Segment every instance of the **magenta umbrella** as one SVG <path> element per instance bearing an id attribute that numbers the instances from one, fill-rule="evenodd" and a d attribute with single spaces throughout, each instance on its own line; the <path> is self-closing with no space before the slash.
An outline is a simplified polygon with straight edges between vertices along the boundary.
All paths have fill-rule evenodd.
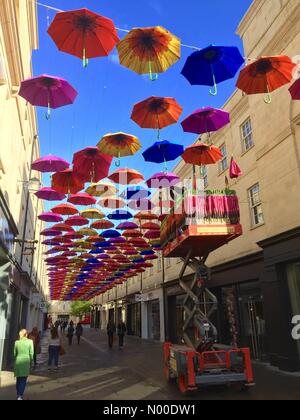
<path id="1" fill-rule="evenodd" d="M 59 172 L 69 168 L 69 163 L 63 159 L 56 156 L 49 155 L 38 159 L 32 163 L 31 168 L 34 170 L 45 173 L 48 172 Z"/>
<path id="2" fill-rule="evenodd" d="M 137 229 L 138 227 L 139 226 L 135 223 L 131 222 L 122 222 L 124 223 L 120 223 L 116 228 L 118 230 L 122 230 Z"/>
<path id="3" fill-rule="evenodd" d="M 154 174 L 146 183 L 149 188 L 169 188 L 174 186 L 180 182 L 180 179 L 176 174 L 168 172 L 161 172 Z"/>
<path id="4" fill-rule="evenodd" d="M 40 106 L 49 108 L 46 114 L 46 119 L 50 119 L 50 108 L 54 109 L 60 107 L 71 104 L 73 103 L 78 93 L 65 79 L 59 77 L 44 74 L 22 81 L 19 94 L 21 96 L 34 106 Z"/>
<path id="5" fill-rule="evenodd" d="M 66 198 L 65 194 L 60 193 L 53 189 L 49 187 L 44 187 L 40 189 L 34 194 L 40 199 L 50 201 L 60 201 Z"/>
<path id="6" fill-rule="evenodd" d="M 183 130 L 190 133 L 201 134 L 213 132 L 217 131 L 222 128 L 230 122 L 230 115 L 228 112 L 210 107 L 204 107 L 195 111 L 181 123 Z"/>
<path id="7" fill-rule="evenodd" d="M 49 237 L 53 236 L 53 237 L 57 235 L 58 231 L 54 229 L 48 228 L 41 231 L 40 235 L 43 236 Z"/>
<path id="8" fill-rule="evenodd" d="M 49 222 L 58 223 L 63 221 L 63 217 L 60 215 L 55 213 L 49 212 L 42 212 L 38 217 L 38 219 L 43 221 L 45 222 Z"/>
<path id="9" fill-rule="evenodd" d="M 300 79 L 298 79 L 289 89 L 289 91 L 293 100 L 300 100 Z"/>

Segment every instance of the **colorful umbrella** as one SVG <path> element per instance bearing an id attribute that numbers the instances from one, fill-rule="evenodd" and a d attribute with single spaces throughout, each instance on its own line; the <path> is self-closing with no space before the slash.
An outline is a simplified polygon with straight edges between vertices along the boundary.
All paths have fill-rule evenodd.
<path id="1" fill-rule="evenodd" d="M 82 179 L 87 182 L 97 182 L 106 177 L 108 174 L 112 160 L 111 156 L 101 153 L 97 147 L 88 147 L 84 149 L 75 153 L 73 157 L 73 169 L 76 174 Z"/>
<path id="2" fill-rule="evenodd" d="M 75 215 L 79 213 L 77 209 L 73 205 L 67 204 L 63 204 L 55 206 L 50 210 L 54 213 L 56 213 L 62 215 Z"/>
<path id="3" fill-rule="evenodd" d="M 152 230 L 160 230 L 160 225 L 158 223 L 148 222 L 149 223 L 145 223 L 141 225 L 141 229 Z"/>
<path id="4" fill-rule="evenodd" d="M 90 208 L 90 209 L 85 210 L 80 213 L 81 216 L 87 219 L 96 220 L 101 219 L 105 217 L 105 214 L 99 210 L 94 208 Z"/>
<path id="5" fill-rule="evenodd" d="M 38 217 L 38 219 L 43 221 L 46 222 L 52 222 L 57 223 L 63 221 L 63 219 L 60 214 L 56 214 L 51 212 L 42 212 Z"/>
<path id="6" fill-rule="evenodd" d="M 101 152 L 118 158 L 118 161 L 116 162 L 116 166 L 120 166 L 120 157 L 129 156 L 133 155 L 139 151 L 141 147 L 139 140 L 135 135 L 128 134 L 121 132 L 112 134 L 110 133 L 105 135 L 97 145 L 98 148 Z"/>
<path id="7" fill-rule="evenodd" d="M 80 229 L 76 232 L 80 235 L 86 236 L 90 236 L 97 235 L 97 234 L 96 230 L 86 227 L 84 227 Z"/>
<path id="8" fill-rule="evenodd" d="M 121 196 L 127 200 L 138 200 L 140 199 L 149 197 L 151 193 L 146 189 L 142 187 L 138 186 L 132 186 L 134 187 L 129 187 L 123 192 Z"/>
<path id="9" fill-rule="evenodd" d="M 60 201 L 65 199 L 66 197 L 64 194 L 60 193 L 53 189 L 48 187 L 44 187 L 40 189 L 34 194 L 38 197 L 38 198 L 43 200 L 50 201 Z"/>
<path id="10" fill-rule="evenodd" d="M 130 212 L 122 210 L 117 210 L 107 215 L 108 219 L 113 220 L 127 220 L 132 218 L 133 216 Z"/>
<path id="11" fill-rule="evenodd" d="M 98 201 L 98 205 L 99 205 L 106 208 L 113 209 L 123 208 L 127 205 L 126 204 L 123 200 L 119 198 L 115 198 L 111 197 L 112 198 L 105 199 L 101 199 Z"/>
<path id="12" fill-rule="evenodd" d="M 158 77 L 157 73 L 161 73 L 165 71 L 179 60 L 180 56 L 180 40 L 164 28 L 160 26 L 155 27 L 139 28 L 135 28 L 128 33 L 117 46 L 120 62 L 121 64 L 139 74 L 149 74 L 151 80 L 156 80 Z"/>
<path id="13" fill-rule="evenodd" d="M 229 174 L 230 172 L 230 178 L 233 179 L 240 178 L 238 177 L 242 176 L 242 172 L 240 168 L 236 162 L 232 156 L 230 164 L 230 169 Z"/>
<path id="14" fill-rule="evenodd" d="M 42 230 L 40 234 L 42 236 L 47 236 L 45 237 L 52 236 L 56 236 L 58 232 L 57 230 L 49 228 Z"/>
<path id="15" fill-rule="evenodd" d="M 71 226 L 83 226 L 89 224 L 89 223 L 88 219 L 84 218 L 80 216 L 72 216 L 65 220 L 65 223 Z"/>
<path id="16" fill-rule="evenodd" d="M 289 91 L 293 100 L 300 100 L 300 79 L 297 79 L 289 89 Z"/>
<path id="17" fill-rule="evenodd" d="M 91 224 L 91 228 L 96 229 L 101 229 L 99 230 L 105 229 L 109 229 L 113 227 L 114 227 L 114 225 L 111 221 L 105 220 L 97 220 Z"/>
<path id="18" fill-rule="evenodd" d="M 195 111 L 181 123 L 183 130 L 190 133 L 201 134 L 205 133 L 209 134 L 211 132 L 217 131 L 222 128 L 230 122 L 230 115 L 228 112 L 210 107 L 204 107 Z"/>
<path id="19" fill-rule="evenodd" d="M 131 116 L 131 119 L 137 123 L 141 128 L 150 128 L 157 129 L 158 133 L 157 137 L 160 138 L 160 129 L 168 126 L 178 122 L 183 110 L 174 98 L 162 97 L 155 97 L 153 96 L 136 104 L 133 109 Z"/>
<path id="20" fill-rule="evenodd" d="M 137 200 L 131 201 L 127 204 L 130 209 L 142 211 L 152 210 L 154 207 L 153 203 L 150 200 L 146 199 L 139 199 Z"/>
<path id="21" fill-rule="evenodd" d="M 217 95 L 217 84 L 234 77 L 239 69 L 245 61 L 241 55 L 237 47 L 219 46 L 210 45 L 210 46 L 199 51 L 194 52 L 189 56 L 181 73 L 192 85 L 198 85 L 213 86 L 215 90 L 210 90 L 210 94 L 214 96 Z"/>
<path id="22" fill-rule="evenodd" d="M 63 159 L 55 156 L 50 155 L 38 159 L 32 163 L 31 167 L 33 171 L 34 170 L 45 173 L 48 172 L 60 172 L 70 167 L 69 163 Z"/>
<path id="23" fill-rule="evenodd" d="M 53 21 L 48 29 L 49 34 L 57 46 L 59 50 L 63 51 L 83 59 L 83 66 L 86 67 L 88 63 L 88 59 L 103 56 L 107 56 L 119 41 L 115 26 L 112 20 L 102 16 L 83 8 L 84 9 L 57 13 Z"/>
<path id="24" fill-rule="evenodd" d="M 139 226 L 135 223 L 131 222 L 122 222 L 124 223 L 120 223 L 116 228 L 117 229 L 122 230 L 137 229 L 138 227 Z"/>
<path id="25" fill-rule="evenodd" d="M 165 163 L 165 170 L 167 170 L 166 162 L 174 160 L 181 156 L 184 151 L 184 146 L 169 142 L 168 140 L 163 140 L 155 143 L 143 153 L 143 158 L 144 156 L 145 161 L 149 162 L 158 163 Z"/>
<path id="26" fill-rule="evenodd" d="M 59 223 L 54 225 L 50 228 L 53 229 L 54 229 L 61 232 L 64 231 L 68 232 L 73 231 L 74 231 L 72 227 L 71 226 L 64 223 Z"/>
<path id="27" fill-rule="evenodd" d="M 102 237 L 107 238 L 116 238 L 121 236 L 121 234 L 116 230 L 107 230 L 102 233 Z"/>
<path id="28" fill-rule="evenodd" d="M 93 183 L 86 189 L 86 193 L 91 194 L 89 195 L 100 197 L 100 196 L 105 197 L 103 196 L 108 197 L 117 193 L 117 188 L 111 183 L 101 181 L 97 183 Z"/>
<path id="29" fill-rule="evenodd" d="M 72 169 L 67 169 L 67 170 L 60 172 L 55 173 L 52 177 L 52 186 L 56 191 L 67 194 L 75 194 L 80 191 L 84 188 L 84 181 L 80 178 L 78 176 Z"/>
<path id="30" fill-rule="evenodd" d="M 134 184 L 139 184 L 144 181 L 144 178 L 142 174 L 137 171 L 133 169 L 119 169 L 112 174 L 108 177 L 109 179 L 117 184 L 125 185 Z"/>
<path id="31" fill-rule="evenodd" d="M 142 220 L 157 220 L 158 218 L 158 216 L 150 212 L 140 212 L 134 216 L 135 219 Z"/>
<path id="32" fill-rule="evenodd" d="M 88 194 L 86 193 L 79 193 L 72 195 L 68 198 L 68 202 L 72 203 L 72 204 L 84 206 L 92 205 L 96 204 L 96 199 Z"/>
<path id="33" fill-rule="evenodd" d="M 47 120 L 50 118 L 50 109 L 53 108 L 53 109 L 67 105 L 72 104 L 77 96 L 77 92 L 65 79 L 58 77 L 44 74 L 39 76 L 22 81 L 19 94 L 21 96 L 33 106 L 40 106 L 48 108 L 46 115 Z"/>
<path id="34" fill-rule="evenodd" d="M 161 172 L 153 175 L 150 179 L 146 181 L 147 186 L 150 188 L 169 188 L 174 186 L 180 182 L 180 178 L 175 174 L 166 172 Z"/>
<path id="35" fill-rule="evenodd" d="M 212 145 L 208 145 L 203 143 L 198 143 L 187 148 L 182 156 L 185 162 L 197 166 L 213 164 L 217 163 L 217 162 L 223 158 L 222 153 L 218 147 Z"/>
<path id="36" fill-rule="evenodd" d="M 271 56 L 269 57 L 262 57 L 256 61 L 246 66 L 240 73 L 237 83 L 237 87 L 247 94 L 260 94 L 267 93 L 267 97 L 265 99 L 265 103 L 270 104 L 272 100 L 270 93 L 288 83 L 292 80 L 294 69 L 295 71 L 296 65 L 288 56 Z"/>

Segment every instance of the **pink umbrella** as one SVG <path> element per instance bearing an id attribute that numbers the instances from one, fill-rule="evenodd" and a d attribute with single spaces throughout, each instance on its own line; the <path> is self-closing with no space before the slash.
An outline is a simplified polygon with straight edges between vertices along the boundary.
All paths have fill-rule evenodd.
<path id="1" fill-rule="evenodd" d="M 49 108 L 46 114 L 46 119 L 50 119 L 50 109 L 53 108 L 53 109 L 67 105 L 72 104 L 77 96 L 77 91 L 63 78 L 42 74 L 42 75 L 25 80 L 21 82 L 21 86 L 19 94 L 21 96 L 33 106 L 40 106 Z"/>
<path id="2" fill-rule="evenodd" d="M 31 168 L 34 170 L 45 173 L 48 172 L 59 172 L 69 168 L 69 163 L 63 159 L 55 156 L 50 155 L 38 159 L 32 163 Z"/>
<path id="3" fill-rule="evenodd" d="M 56 223 L 61 222 L 63 221 L 63 217 L 61 215 L 50 212 L 42 212 L 38 217 L 38 219 L 46 222 L 50 222 Z"/>
<path id="4" fill-rule="evenodd" d="M 300 100 L 300 79 L 298 79 L 289 89 L 289 91 L 293 100 Z"/>
<path id="5" fill-rule="evenodd" d="M 44 187 L 40 189 L 34 194 L 38 197 L 38 198 L 43 200 L 50 201 L 60 201 L 66 198 L 65 194 L 60 193 L 53 189 L 49 187 Z"/>
<path id="6" fill-rule="evenodd" d="M 116 229 L 121 230 L 137 229 L 138 227 L 139 226 L 135 223 L 131 222 L 126 222 L 119 224 L 116 228 Z"/>
<path id="7" fill-rule="evenodd" d="M 76 193 L 78 194 L 74 194 L 69 197 L 68 202 L 77 205 L 87 206 L 96 204 L 96 202 L 97 200 L 93 197 L 86 193 Z"/>
<path id="8" fill-rule="evenodd" d="M 65 220 L 65 223 L 71 226 L 81 226 L 88 225 L 89 223 L 88 219 L 85 218 L 81 216 L 72 216 Z"/>
<path id="9" fill-rule="evenodd" d="M 161 172 L 153 175 L 146 183 L 149 188 L 169 188 L 173 186 L 174 186 L 180 182 L 180 178 L 175 174 L 167 172 Z"/>

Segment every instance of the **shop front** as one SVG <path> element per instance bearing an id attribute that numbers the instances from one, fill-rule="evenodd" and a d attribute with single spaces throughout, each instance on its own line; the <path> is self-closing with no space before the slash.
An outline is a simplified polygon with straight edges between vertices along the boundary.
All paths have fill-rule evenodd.
<path id="1" fill-rule="evenodd" d="M 158 289 L 147 293 L 143 294 L 141 298 L 142 324 L 142 338 L 145 339 L 157 341 L 164 341 L 164 322 L 163 315 L 164 317 L 163 302 L 163 289 Z"/>

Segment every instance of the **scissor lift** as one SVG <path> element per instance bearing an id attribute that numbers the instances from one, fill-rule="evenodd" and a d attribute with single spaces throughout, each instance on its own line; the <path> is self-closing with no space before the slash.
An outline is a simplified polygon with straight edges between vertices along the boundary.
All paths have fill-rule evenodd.
<path id="1" fill-rule="evenodd" d="M 217 330 L 211 321 L 211 317 L 218 307 L 218 300 L 207 287 L 207 282 L 209 275 L 209 270 L 205 263 L 210 253 L 234 239 L 242 234 L 242 228 L 238 221 L 234 224 L 227 220 L 215 222 L 211 219 L 209 223 L 191 224 L 197 222 L 185 214 L 181 215 L 172 214 L 164 220 L 161 230 L 161 238 L 164 257 L 180 257 L 183 261 L 183 266 L 179 278 L 180 285 L 186 294 L 184 302 L 185 320 L 183 328 L 183 336 L 186 346 L 173 344 L 168 342 L 164 344 L 164 374 L 169 381 L 177 380 L 180 391 L 184 394 L 204 386 L 221 385 L 230 385 L 241 390 L 246 390 L 254 384 L 250 352 L 248 348 L 224 350 L 216 350 L 217 336 Z M 184 274 L 189 266 L 195 273 L 193 280 L 191 284 L 184 281 Z"/>

